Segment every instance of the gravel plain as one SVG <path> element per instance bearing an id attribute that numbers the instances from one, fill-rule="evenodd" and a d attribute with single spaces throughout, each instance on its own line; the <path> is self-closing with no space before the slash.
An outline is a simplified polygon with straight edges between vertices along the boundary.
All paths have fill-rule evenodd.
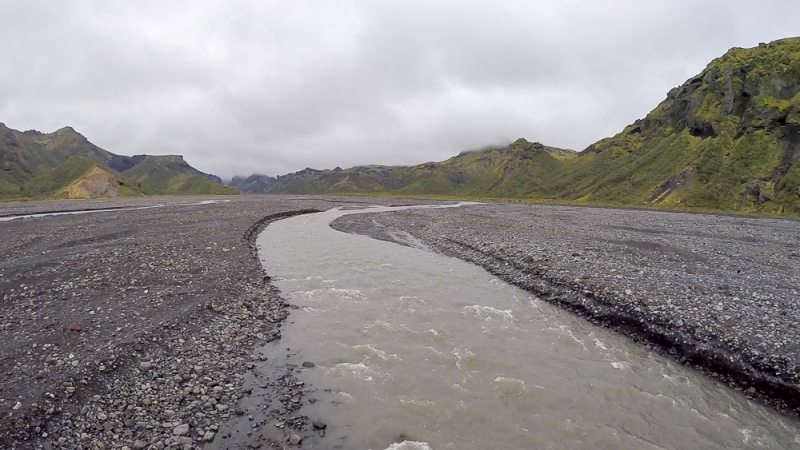
<path id="1" fill-rule="evenodd" d="M 339 217 L 332 225 L 336 229 L 436 251 L 477 264 L 493 274 L 548 301 L 625 334 L 729 384 L 792 415 L 800 411 L 800 221 L 736 216 L 602 208 L 492 203 L 449 209 L 425 209 Z"/>
<path id="2" fill-rule="evenodd" d="M 280 326 L 292 310 L 260 266 L 253 240 L 268 223 L 291 215 L 345 205 L 434 203 L 410 200 L 272 196 L 243 196 L 226 198 L 169 198 L 0 204 L 0 444 L 0 448 L 81 449 L 177 449 L 300 448 L 306 436 L 325 434 L 324 418 L 305 417 L 301 410 L 314 388 L 299 383 L 293 376 L 304 368 L 286 364 L 280 355 Z M 800 378 L 800 221 L 694 214 L 496 203 L 451 209 L 429 209 L 345 216 L 333 223 L 334 228 L 428 249 L 476 263 L 505 280 L 599 323 L 630 335 L 782 409 L 798 410 Z M 1 221 L 8 215 L 119 207 L 110 211 Z"/>
<path id="3" fill-rule="evenodd" d="M 171 198 L 13 203 L 0 206 L 0 448 L 130 449 L 256 448 L 283 445 L 283 439 L 302 439 L 303 433 L 312 431 L 313 422 L 297 413 L 304 390 L 292 377 L 293 368 L 281 365 L 280 361 L 267 361 L 261 348 L 280 337 L 280 324 L 292 310 L 264 275 L 255 250 L 255 237 L 269 222 L 287 216 L 366 200 L 245 196 L 225 198 Z M 226 425 L 230 421 L 251 419 L 255 409 L 270 421 L 243 433 Z M 122 207 L 102 212 L 1 220 L 11 215 Z M 242 401 L 254 388 L 260 388 L 262 404 Z"/>

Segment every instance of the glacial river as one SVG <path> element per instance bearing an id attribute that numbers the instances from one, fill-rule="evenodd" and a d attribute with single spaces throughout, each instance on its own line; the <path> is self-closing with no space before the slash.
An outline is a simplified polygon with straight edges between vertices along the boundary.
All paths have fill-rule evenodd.
<path id="1" fill-rule="evenodd" d="M 304 369 L 297 377 L 314 389 L 300 413 L 327 422 L 326 437 L 304 440 L 304 448 L 405 449 L 685 449 L 800 448 L 800 431 L 798 424 L 722 385 L 607 330 L 592 325 L 499 280 L 474 265 L 426 251 L 332 230 L 328 223 L 337 217 L 359 211 L 331 211 L 281 220 L 268 226 L 258 239 L 263 266 L 290 303 L 298 306 L 284 326 L 279 347 L 289 348 L 297 363 L 308 361 L 316 366 Z"/>

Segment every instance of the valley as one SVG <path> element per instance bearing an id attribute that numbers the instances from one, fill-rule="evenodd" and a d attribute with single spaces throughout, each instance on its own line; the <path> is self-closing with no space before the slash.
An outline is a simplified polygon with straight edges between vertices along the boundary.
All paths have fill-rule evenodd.
<path id="1" fill-rule="evenodd" d="M 290 291 L 282 292 L 273 267 L 259 265 L 259 253 L 270 253 L 270 247 L 257 248 L 256 236 L 272 222 L 288 217 L 341 207 L 360 209 L 370 205 L 411 205 L 431 202 L 374 198 L 297 196 L 234 196 L 7 203 L 0 210 L 2 216 L 104 209 L 99 212 L 13 219 L 0 223 L 4 244 L 0 260 L 0 338 L 0 371 L 6 375 L 0 388 L 1 444 L 7 448 L 80 448 L 89 443 L 106 448 L 184 447 L 237 448 L 247 445 L 278 445 L 295 438 L 311 447 L 328 445 L 313 424 L 325 424 L 330 435 L 349 434 L 312 405 L 322 394 L 314 384 L 302 384 L 307 368 L 301 348 L 283 349 L 299 337 L 289 324 L 302 318 Z M 800 254 L 798 221 L 793 220 L 580 207 L 494 203 L 448 208 L 346 215 L 333 222 L 333 228 L 459 258 L 486 269 L 493 278 L 520 288 L 537 301 L 552 304 L 582 327 L 616 330 L 615 337 L 648 354 L 665 356 L 674 365 L 703 372 L 743 402 L 763 402 L 788 425 L 796 421 L 798 384 L 796 306 Z M 764 440 L 790 445 L 793 437 L 758 433 Z"/>

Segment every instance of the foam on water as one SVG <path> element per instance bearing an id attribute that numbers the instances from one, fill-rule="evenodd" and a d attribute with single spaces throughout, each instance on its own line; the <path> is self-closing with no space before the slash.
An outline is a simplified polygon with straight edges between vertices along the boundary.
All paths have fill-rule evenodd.
<path id="1" fill-rule="evenodd" d="M 331 298 L 356 302 L 361 302 L 366 300 L 366 298 L 358 289 L 350 289 L 330 288 L 328 289 L 316 289 L 304 291 L 296 291 L 294 295 L 300 295 L 310 300 L 327 300 Z"/>
<path id="2" fill-rule="evenodd" d="M 368 366 L 363 363 L 340 363 L 325 371 L 325 375 L 335 376 L 350 376 L 358 378 L 365 381 L 372 382 L 374 381 L 374 377 L 378 376 L 378 373 Z"/>
<path id="3" fill-rule="evenodd" d="M 428 444 L 427 442 L 411 441 L 403 441 L 399 443 L 395 443 L 386 448 L 385 450 L 433 450 Z"/>
<path id="4" fill-rule="evenodd" d="M 613 367 L 618 370 L 631 370 L 630 364 L 626 362 L 622 361 L 611 361 L 610 363 L 612 367 Z"/>
<path id="5" fill-rule="evenodd" d="M 506 377 L 498 377 L 494 379 L 497 384 L 499 392 L 504 395 L 520 396 L 529 392 L 524 381 L 519 379 L 512 378 Z"/>
<path id="6" fill-rule="evenodd" d="M 474 305 L 463 307 L 465 313 L 469 316 L 473 316 L 485 321 L 489 321 L 496 318 L 500 318 L 507 321 L 514 321 L 514 316 L 511 310 L 500 310 L 490 306 Z"/>
<path id="7" fill-rule="evenodd" d="M 368 344 L 362 344 L 356 345 L 351 347 L 368 360 L 371 359 L 378 358 L 384 361 L 394 360 L 396 361 L 401 359 L 395 354 L 388 354 L 386 351 L 380 350 Z"/>

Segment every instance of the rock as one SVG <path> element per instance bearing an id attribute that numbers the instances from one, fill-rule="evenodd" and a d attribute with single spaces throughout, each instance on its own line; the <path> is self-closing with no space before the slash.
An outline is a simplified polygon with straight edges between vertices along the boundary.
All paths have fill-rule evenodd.
<path id="1" fill-rule="evenodd" d="M 153 363 L 151 362 L 141 362 L 139 366 L 140 370 L 145 371 L 147 371 L 153 368 Z"/>
<path id="2" fill-rule="evenodd" d="M 152 400 L 148 398 L 144 398 L 142 401 L 142 404 L 145 406 L 150 406 L 152 404 Z"/>
<path id="3" fill-rule="evenodd" d="M 315 367 L 315 364 L 309 361 L 306 361 L 302 363 L 302 366 L 306 368 L 311 368 Z"/>
<path id="4" fill-rule="evenodd" d="M 256 449 L 260 448 L 262 444 L 261 443 L 259 440 L 253 440 L 247 445 L 251 448 Z"/>
<path id="5" fill-rule="evenodd" d="M 323 422 L 319 421 L 313 421 L 312 425 L 315 430 L 322 430 L 326 429 L 327 425 Z"/>
<path id="6" fill-rule="evenodd" d="M 216 434 L 210 430 L 203 435 L 203 441 L 208 442 L 212 442 L 214 439 Z"/>
<path id="7" fill-rule="evenodd" d="M 289 436 L 288 440 L 291 445 L 299 445 L 302 440 L 302 438 L 298 435 L 293 433 L 293 434 Z"/>
<path id="8" fill-rule="evenodd" d="M 183 436 L 189 433 L 189 425 L 187 424 L 183 424 L 176 426 L 173 430 L 173 434 L 179 436 Z"/>
<path id="9" fill-rule="evenodd" d="M 82 326 L 78 324 L 73 324 L 75 323 L 71 324 L 66 328 L 70 331 L 74 332 L 78 332 L 82 331 Z"/>
<path id="10" fill-rule="evenodd" d="M 133 450 L 141 450 L 146 448 L 148 443 L 142 440 L 135 440 L 133 444 Z"/>

